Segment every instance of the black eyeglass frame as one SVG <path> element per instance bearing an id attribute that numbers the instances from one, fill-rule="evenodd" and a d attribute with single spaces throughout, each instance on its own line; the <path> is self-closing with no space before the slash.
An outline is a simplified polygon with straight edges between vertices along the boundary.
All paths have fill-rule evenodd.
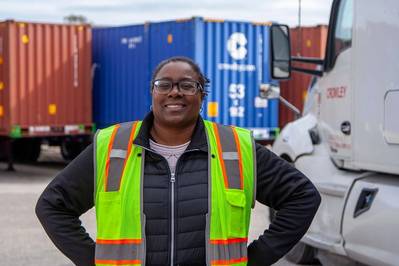
<path id="1" fill-rule="evenodd" d="M 157 93 L 163 95 L 169 94 L 173 89 L 175 86 L 176 84 L 177 89 L 185 95 L 186 95 L 190 96 L 195 95 L 200 91 L 204 92 L 203 85 L 202 87 L 201 83 L 195 80 L 187 79 L 180 80 L 176 82 L 171 81 L 173 80 L 165 79 L 157 79 L 152 82 L 152 90 L 156 90 Z M 183 82 L 192 82 L 196 84 L 196 89 L 194 93 L 186 93 L 189 92 L 185 90 L 180 87 L 180 84 Z M 159 88 L 157 84 L 156 83 L 160 81 L 162 81 L 169 82 L 171 85 L 170 89 L 166 91 L 159 91 L 158 88 Z"/>

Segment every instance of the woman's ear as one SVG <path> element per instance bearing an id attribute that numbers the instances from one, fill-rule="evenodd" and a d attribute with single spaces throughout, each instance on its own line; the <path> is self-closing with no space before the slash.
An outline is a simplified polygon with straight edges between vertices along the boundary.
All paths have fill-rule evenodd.
<path id="1" fill-rule="evenodd" d="M 206 96 L 206 92 L 202 91 L 201 94 L 201 105 L 203 103 Z"/>

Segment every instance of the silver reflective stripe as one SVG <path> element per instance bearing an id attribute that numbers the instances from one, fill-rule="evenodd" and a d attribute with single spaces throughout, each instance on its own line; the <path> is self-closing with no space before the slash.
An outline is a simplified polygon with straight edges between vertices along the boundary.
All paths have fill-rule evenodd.
<path id="1" fill-rule="evenodd" d="M 109 170 L 108 174 L 107 183 L 107 191 L 119 191 L 121 178 L 123 170 L 124 160 L 125 159 L 117 158 L 110 158 Z"/>
<path id="2" fill-rule="evenodd" d="M 221 244 L 212 244 L 211 242 L 211 253 L 212 261 L 223 260 L 235 260 L 245 258 L 247 257 L 247 243 L 246 241 L 244 242 L 237 243 Z"/>
<path id="3" fill-rule="evenodd" d="M 107 191 L 119 191 L 123 171 L 126 154 L 123 157 L 121 152 L 122 150 L 126 152 L 128 148 L 130 136 L 132 130 L 133 122 L 127 122 L 121 124 L 117 131 L 113 142 L 109 160 L 109 168 L 107 180 Z"/>
<path id="4" fill-rule="evenodd" d="M 96 200 L 97 184 L 97 148 L 97 138 L 100 131 L 101 130 L 97 129 L 93 139 L 93 157 L 94 175 L 94 185 L 93 200 L 94 204 L 96 204 Z"/>
<path id="5" fill-rule="evenodd" d="M 96 243 L 96 250 L 95 252 L 96 260 L 141 260 L 140 256 L 141 252 L 141 245 L 132 243 L 133 244 L 102 244 Z"/>
<path id="6" fill-rule="evenodd" d="M 140 209 L 141 221 L 141 235 L 142 241 L 140 247 L 141 248 L 140 252 L 140 258 L 143 262 L 142 265 L 146 265 L 146 237 L 145 233 L 146 221 L 146 217 L 144 213 L 143 199 L 144 189 L 144 176 L 145 156 L 145 149 L 142 149 L 141 154 L 141 172 L 140 183 L 141 181 L 140 188 L 140 205 L 141 211 Z"/>
<path id="7" fill-rule="evenodd" d="M 211 265 L 210 261 L 211 251 L 211 245 L 207 243 L 210 243 L 210 216 L 208 212 L 206 215 L 206 226 L 205 231 L 206 255 L 206 265 Z M 209 198 L 208 201 L 209 202 L 210 202 Z"/>
<path id="8" fill-rule="evenodd" d="M 253 181 L 253 193 L 252 208 L 254 208 L 255 207 L 257 187 L 257 167 L 256 150 L 256 146 L 255 141 L 253 137 L 253 132 L 251 131 L 252 144 L 253 160 L 254 161 L 253 166 L 254 169 L 252 170 L 254 171 L 253 176 L 254 180 Z"/>
<path id="9" fill-rule="evenodd" d="M 222 155 L 226 171 L 228 183 L 228 188 L 237 189 L 242 189 L 241 184 L 240 172 L 239 165 L 237 148 L 236 143 L 234 136 L 233 129 L 230 127 L 217 124 L 219 135 L 220 143 L 222 150 Z M 236 157 L 234 160 L 232 157 L 234 153 Z M 225 158 L 225 153 L 226 155 L 227 158 Z"/>
<path id="10" fill-rule="evenodd" d="M 223 160 L 237 160 L 239 159 L 238 154 L 237 152 L 223 152 L 222 156 L 223 158 Z"/>
<path id="11" fill-rule="evenodd" d="M 127 154 L 127 150 L 117 149 L 112 149 L 110 153 L 110 158 L 116 158 L 125 159 Z"/>

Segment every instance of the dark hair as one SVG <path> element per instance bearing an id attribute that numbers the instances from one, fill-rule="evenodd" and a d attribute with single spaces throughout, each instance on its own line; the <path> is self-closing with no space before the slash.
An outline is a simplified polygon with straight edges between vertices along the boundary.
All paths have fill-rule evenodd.
<path id="1" fill-rule="evenodd" d="M 190 65 L 193 70 L 198 76 L 198 81 L 201 85 L 203 93 L 207 94 L 207 92 L 206 88 L 209 85 L 210 81 L 201 71 L 199 66 L 191 59 L 187 57 L 181 56 L 175 56 L 162 61 L 158 64 L 153 73 L 152 77 L 151 86 L 151 90 L 156 76 L 163 67 L 169 63 L 174 62 L 184 62 Z"/>

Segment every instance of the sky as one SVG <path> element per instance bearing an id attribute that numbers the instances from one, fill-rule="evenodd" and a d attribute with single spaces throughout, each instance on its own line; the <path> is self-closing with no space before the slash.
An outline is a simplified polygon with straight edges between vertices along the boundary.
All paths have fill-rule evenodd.
<path id="1" fill-rule="evenodd" d="M 72 14 L 85 16 L 94 25 L 108 26 L 139 24 L 144 22 L 169 20 L 199 16 L 207 18 L 224 19 L 228 20 L 266 22 L 273 21 L 292 26 L 298 26 L 298 6 L 299 0 L 192 0 L 101 0 L 0 0 L 0 21 L 9 19 L 32 22 L 43 22 L 62 23 L 64 17 Z M 328 24 L 328 21 L 332 0 L 301 0 L 302 14 L 301 25 L 309 25 Z"/>

